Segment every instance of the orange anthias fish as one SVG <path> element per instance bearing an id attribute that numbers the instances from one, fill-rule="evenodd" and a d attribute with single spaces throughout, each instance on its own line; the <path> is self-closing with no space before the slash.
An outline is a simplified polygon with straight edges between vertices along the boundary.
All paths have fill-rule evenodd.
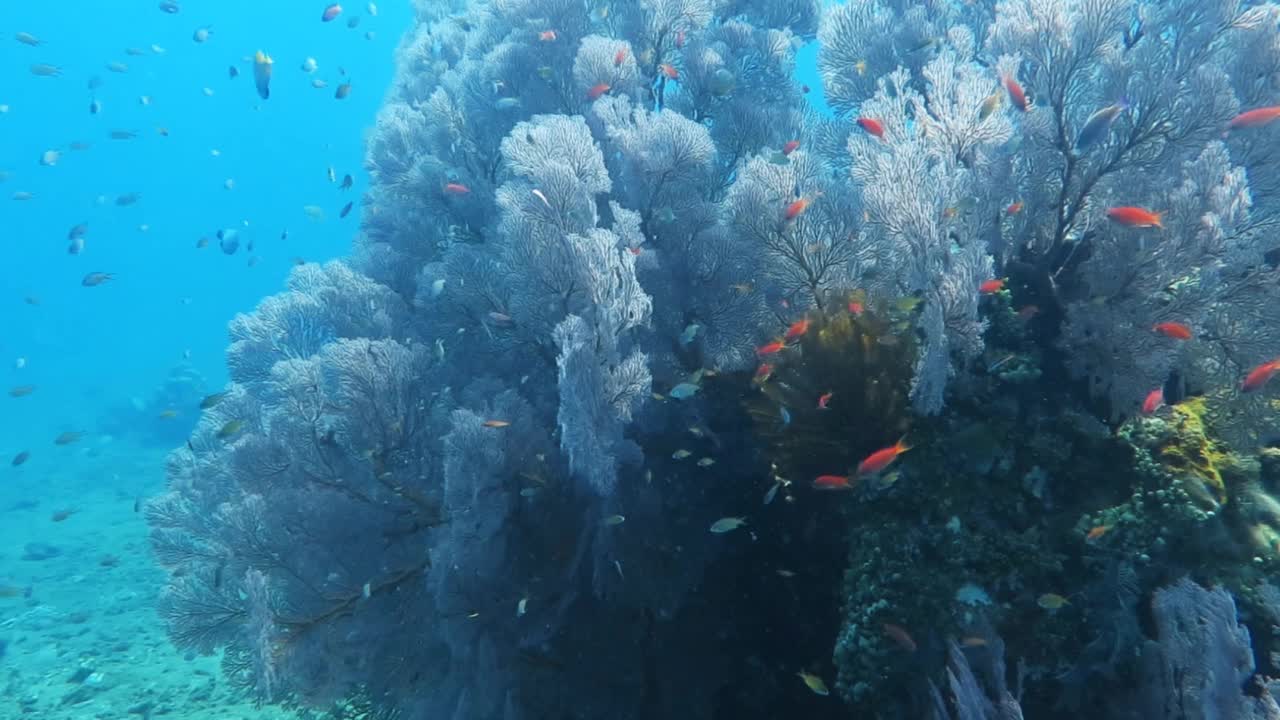
<path id="1" fill-rule="evenodd" d="M 658 68 L 664 76 L 670 79 L 678 79 L 678 71 L 674 66 L 668 63 L 663 63 L 658 66 Z"/>
<path id="2" fill-rule="evenodd" d="M 874 474 L 882 471 L 895 461 L 898 456 L 911 449 L 903 438 L 893 445 L 876 451 L 859 463 L 857 470 L 858 475 Z"/>
<path id="3" fill-rule="evenodd" d="M 614 56 L 614 63 L 615 67 L 620 66 L 626 59 L 628 55 L 628 50 L 625 46 L 619 49 L 618 49 Z"/>
<path id="4" fill-rule="evenodd" d="M 859 316 L 865 311 L 865 307 L 864 303 L 857 301 L 850 301 L 847 307 L 848 311 L 855 316 Z"/>
<path id="5" fill-rule="evenodd" d="M 798 140 L 790 140 L 785 143 L 782 148 L 782 152 L 784 156 L 790 155 L 793 152 L 799 147 L 800 143 Z"/>
<path id="6" fill-rule="evenodd" d="M 1005 279 L 1001 278 L 985 280 L 979 287 L 980 294 L 994 294 L 999 292 L 1004 289 Z"/>
<path id="7" fill-rule="evenodd" d="M 600 83 L 593 86 L 587 91 L 586 95 L 589 100 L 595 100 L 608 92 L 612 87 L 607 83 Z"/>
<path id="8" fill-rule="evenodd" d="M 1163 228 L 1161 214 L 1153 212 L 1144 208 L 1131 206 L 1122 206 L 1108 209 L 1106 213 L 1108 218 L 1117 223 L 1127 227 L 1148 228 L 1152 227 Z"/>
<path id="9" fill-rule="evenodd" d="M 883 139 L 884 133 L 884 129 L 882 123 L 874 118 L 857 118 L 857 123 L 863 130 L 879 139 Z"/>
<path id="10" fill-rule="evenodd" d="M 1238 115 L 1229 122 L 1229 129 L 1236 129 L 1258 127 L 1268 124 L 1280 117 L 1280 105 L 1249 110 Z"/>
<path id="11" fill-rule="evenodd" d="M 884 634 L 896 643 L 900 647 L 904 650 L 910 653 L 914 653 L 917 648 L 916 643 L 907 631 L 900 626 L 890 623 L 884 623 L 882 627 Z"/>
<path id="12" fill-rule="evenodd" d="M 1178 322 L 1162 322 L 1153 326 L 1153 331 L 1170 338 L 1181 340 L 1189 340 L 1193 336 L 1191 328 L 1186 324 Z"/>
<path id="13" fill-rule="evenodd" d="M 820 475 L 815 480 L 813 484 L 815 489 L 824 490 L 849 490 L 855 487 L 848 476 L 834 475 Z"/>
<path id="14" fill-rule="evenodd" d="M 807 333 L 810 324 L 808 318 L 803 318 L 791 324 L 784 335 L 784 340 L 790 342 L 798 339 Z"/>
<path id="15" fill-rule="evenodd" d="M 1241 388 L 1242 392 L 1250 392 L 1258 390 L 1268 383 L 1273 376 L 1280 370 L 1280 360 L 1273 360 L 1262 364 L 1250 371 L 1242 383 Z"/>
<path id="16" fill-rule="evenodd" d="M 464 184 L 451 182 L 445 185 L 444 190 L 447 194 L 460 195 L 469 193 L 470 189 Z"/>
<path id="17" fill-rule="evenodd" d="M 1153 414 L 1157 410 L 1164 404 L 1163 388 L 1157 388 L 1149 393 L 1145 399 L 1142 406 L 1142 414 L 1147 415 Z"/>
<path id="18" fill-rule="evenodd" d="M 787 346 L 782 340 L 777 340 L 761 346 L 756 349 L 757 355 L 762 357 L 779 353 Z"/>
<path id="19" fill-rule="evenodd" d="M 552 29 L 539 32 L 539 40 L 542 42 L 554 42 L 557 38 L 557 33 Z"/>
<path id="20" fill-rule="evenodd" d="M 1086 541 L 1091 542 L 1100 538 L 1108 532 L 1112 527 L 1108 525 L 1100 525 L 1094 527 L 1089 530 L 1086 536 Z"/>
<path id="21" fill-rule="evenodd" d="M 1006 215 L 1014 215 L 1019 213 L 1023 208 L 1025 204 L 1021 201 L 1015 201 L 1006 208 Z"/>
<path id="22" fill-rule="evenodd" d="M 1014 107 L 1021 111 L 1026 112 L 1029 108 L 1029 104 L 1024 90 L 1014 77 L 1005 75 L 1003 79 L 1003 83 Z"/>
<path id="23" fill-rule="evenodd" d="M 834 391 L 829 391 L 818 397 L 817 409 L 821 410 L 825 410 L 829 408 L 829 403 L 834 395 Z"/>
<path id="24" fill-rule="evenodd" d="M 761 383 L 767 382 L 772 375 L 774 367 L 771 363 L 761 363 L 756 370 L 753 380 L 756 382 Z"/>
<path id="25" fill-rule="evenodd" d="M 806 211 L 812 201 L 807 198 L 800 198 L 787 205 L 784 214 L 784 220 L 791 221 Z"/>

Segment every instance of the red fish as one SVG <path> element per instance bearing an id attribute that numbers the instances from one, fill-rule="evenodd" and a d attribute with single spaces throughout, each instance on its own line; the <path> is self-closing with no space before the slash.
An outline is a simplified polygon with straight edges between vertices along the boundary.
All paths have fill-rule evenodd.
<path id="1" fill-rule="evenodd" d="M 614 56 L 614 63 L 615 67 L 620 66 L 626 59 L 628 55 L 628 49 L 624 46 L 617 51 Z"/>
<path id="2" fill-rule="evenodd" d="M 896 643 L 900 647 L 904 650 L 910 653 L 914 653 L 917 648 L 916 643 L 907 631 L 900 626 L 890 623 L 884 623 L 882 627 L 884 634 Z"/>
<path id="3" fill-rule="evenodd" d="M 790 155 L 793 152 L 799 147 L 800 143 L 798 140 L 790 140 L 785 143 L 782 148 L 782 152 L 784 156 Z"/>
<path id="4" fill-rule="evenodd" d="M 785 341 L 790 342 L 798 339 L 807 333 L 810 324 L 808 318 L 802 318 L 789 326 L 784 336 Z"/>
<path id="5" fill-rule="evenodd" d="M 658 66 L 658 68 L 664 76 L 670 79 L 678 79 L 678 71 L 674 66 L 668 63 L 663 63 Z"/>
<path id="6" fill-rule="evenodd" d="M 832 399 L 834 394 L 833 391 L 829 391 L 818 397 L 817 409 L 822 410 L 828 409 L 830 400 Z"/>
<path id="7" fill-rule="evenodd" d="M 1170 338 L 1180 340 L 1189 340 L 1193 336 L 1191 328 L 1186 324 L 1178 322 L 1162 322 L 1153 326 L 1153 331 Z"/>
<path id="8" fill-rule="evenodd" d="M 612 87 L 607 83 L 600 83 L 593 86 L 587 91 L 586 95 L 589 100 L 595 100 L 608 92 Z"/>
<path id="9" fill-rule="evenodd" d="M 1270 106 L 1247 111 L 1238 115 L 1230 121 L 1229 125 L 1231 129 L 1258 127 L 1268 124 L 1280 117 L 1280 106 Z"/>
<path id="10" fill-rule="evenodd" d="M 789 221 L 794 219 L 806 211 L 811 202 L 809 198 L 800 198 L 788 204 L 785 210 L 784 215 L 785 220 Z"/>
<path id="11" fill-rule="evenodd" d="M 554 42 L 557 38 L 557 33 L 552 29 L 539 32 L 539 40 L 542 42 Z"/>
<path id="12" fill-rule="evenodd" d="M 852 315 L 859 316 L 865 311 L 865 306 L 862 302 L 856 301 L 850 301 L 847 308 Z"/>
<path id="13" fill-rule="evenodd" d="M 762 383 L 767 382 L 772 375 L 774 368 L 773 364 L 765 363 L 761 363 L 756 370 L 753 380 L 756 382 Z"/>
<path id="14" fill-rule="evenodd" d="M 883 139 L 884 131 L 883 125 L 880 121 L 870 118 L 858 118 L 857 123 L 863 130 L 879 139 Z"/>
<path id="15" fill-rule="evenodd" d="M 1019 213 L 1023 208 L 1025 204 L 1021 201 L 1016 201 L 1008 206 L 1006 209 L 1006 215 L 1014 215 Z"/>
<path id="16" fill-rule="evenodd" d="M 825 490 L 848 490 L 854 487 L 849 477 L 837 475 L 821 475 L 816 478 L 813 485 L 816 489 Z"/>
<path id="17" fill-rule="evenodd" d="M 980 294 L 994 294 L 999 292 L 1004 289 L 1005 283 L 1005 279 L 1001 278 L 997 278 L 987 280 L 981 283 L 979 287 Z"/>
<path id="18" fill-rule="evenodd" d="M 1146 397 L 1142 405 L 1142 414 L 1148 415 L 1152 414 L 1160 407 L 1164 404 L 1163 388 L 1157 388 L 1149 393 Z"/>
<path id="19" fill-rule="evenodd" d="M 1250 371 L 1242 383 L 1241 388 L 1242 392 L 1250 392 L 1255 391 L 1263 387 L 1280 369 L 1280 360 L 1273 360 L 1262 364 Z"/>
<path id="20" fill-rule="evenodd" d="M 911 448 L 903 438 L 893 445 L 876 451 L 859 463 L 857 473 L 861 475 L 878 473 L 886 468 L 895 461 L 897 457 Z"/>
<path id="21" fill-rule="evenodd" d="M 635 256 L 639 256 L 642 252 L 642 247 L 628 247 L 629 251 Z"/>
<path id="22" fill-rule="evenodd" d="M 466 185 L 458 183 L 452 182 L 445 185 L 444 190 L 447 194 L 460 195 L 467 194 L 471 191 Z"/>
<path id="23" fill-rule="evenodd" d="M 323 22 L 330 22 L 339 16 L 342 11 L 341 5 L 337 3 L 333 3 L 325 8 L 322 14 L 321 18 Z"/>
<path id="24" fill-rule="evenodd" d="M 786 347 L 785 343 L 781 340 L 777 340 L 761 346 L 756 349 L 757 355 L 762 357 L 779 353 Z"/>
<path id="25" fill-rule="evenodd" d="M 1014 107 L 1021 111 L 1026 112 L 1029 108 L 1029 104 L 1024 90 L 1014 77 L 1005 75 L 1003 79 L 1003 83 Z"/>
<path id="26" fill-rule="evenodd" d="M 1163 228 L 1160 213 L 1156 213 L 1141 207 L 1123 206 L 1107 209 L 1107 217 L 1118 224 L 1128 227 L 1147 228 L 1153 227 L 1158 228 Z"/>

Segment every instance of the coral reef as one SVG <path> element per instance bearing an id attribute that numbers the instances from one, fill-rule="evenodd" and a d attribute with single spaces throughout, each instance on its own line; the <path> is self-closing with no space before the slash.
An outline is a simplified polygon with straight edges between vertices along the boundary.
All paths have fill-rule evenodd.
<path id="1" fill-rule="evenodd" d="M 156 554 L 168 574 L 161 610 L 175 641 L 198 652 L 222 652 L 227 673 L 267 702 L 406 718 L 926 717 L 1136 717 L 1181 692 L 1183 715 L 1270 712 L 1265 702 L 1206 686 L 1255 675 L 1242 656 L 1251 641 L 1266 674 L 1280 616 L 1267 575 L 1280 567 L 1280 459 L 1256 448 L 1276 428 L 1272 387 L 1243 395 L 1237 379 L 1280 349 L 1273 264 L 1265 238 L 1278 206 L 1272 127 L 1232 127 L 1237 112 L 1278 102 L 1280 8 L 1258 3 L 1108 0 L 970 2 L 712 0 L 421 2 L 366 153 L 371 183 L 352 260 L 294 268 L 286 290 L 232 321 L 227 361 L 233 383 L 169 460 L 170 490 L 147 506 Z M 816 37 L 825 92 L 838 116 L 819 117 L 794 79 L 798 49 Z M 858 466 L 906 434 L 911 449 L 879 472 Z M 820 474 L 850 479 L 842 493 L 812 487 Z M 1136 416 L 1153 389 L 1168 406 Z"/>
<path id="2" fill-rule="evenodd" d="M 1175 584 L 1157 591 L 1153 597 L 1152 609 L 1157 629 L 1157 641 L 1148 641 L 1143 652 L 1149 675 L 1156 677 L 1144 686 L 1149 694 L 1147 716 L 1197 719 L 1218 717 L 1272 719 L 1280 716 L 1280 705 L 1267 689 L 1255 687 L 1254 663 L 1248 630 L 1237 623 L 1235 605 L 1230 594 L 1220 588 L 1208 590 L 1185 578 Z"/>
<path id="3" fill-rule="evenodd" d="M 803 319 L 808 331 L 785 350 L 763 360 L 752 382 L 758 390 L 741 390 L 753 425 L 753 434 L 764 447 L 764 454 L 776 472 L 790 481 L 807 485 L 821 474 L 854 476 L 858 463 L 873 452 L 907 436 L 910 408 L 908 399 L 910 359 L 914 351 L 914 338 L 904 331 L 910 316 L 882 302 L 855 314 L 845 307 L 850 302 L 865 306 L 866 300 L 839 303 L 828 300 L 829 311 L 812 311 Z"/>

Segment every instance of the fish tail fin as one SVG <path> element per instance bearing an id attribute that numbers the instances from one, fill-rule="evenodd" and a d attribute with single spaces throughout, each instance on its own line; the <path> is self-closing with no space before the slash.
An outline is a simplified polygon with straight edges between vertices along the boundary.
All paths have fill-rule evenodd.
<path id="1" fill-rule="evenodd" d="M 1160 229 L 1165 229 L 1162 223 L 1163 219 L 1164 212 L 1153 212 L 1154 217 L 1153 222 L 1154 226 Z"/>
<path id="2" fill-rule="evenodd" d="M 908 443 L 907 437 L 903 435 L 897 442 L 894 447 L 895 447 L 896 454 L 902 454 L 912 449 L 912 445 Z"/>

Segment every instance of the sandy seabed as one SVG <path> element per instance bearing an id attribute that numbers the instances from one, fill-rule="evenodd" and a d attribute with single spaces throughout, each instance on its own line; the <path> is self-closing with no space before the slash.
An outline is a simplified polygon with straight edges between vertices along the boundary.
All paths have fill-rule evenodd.
<path id="1" fill-rule="evenodd" d="M 145 518 L 134 509 L 136 500 L 162 491 L 164 484 L 164 451 L 141 449 L 103 438 L 88 437 L 76 446 L 40 448 L 23 467 L 0 466 L 0 644 L 0 717 L 46 720 L 130 720 L 167 717 L 188 720 L 281 720 L 292 715 L 273 708 L 258 709 L 220 675 L 218 658 L 193 656 L 170 644 L 154 606 L 164 576 L 151 555 Z M 76 511 L 58 522 L 53 519 L 67 509 Z"/>

